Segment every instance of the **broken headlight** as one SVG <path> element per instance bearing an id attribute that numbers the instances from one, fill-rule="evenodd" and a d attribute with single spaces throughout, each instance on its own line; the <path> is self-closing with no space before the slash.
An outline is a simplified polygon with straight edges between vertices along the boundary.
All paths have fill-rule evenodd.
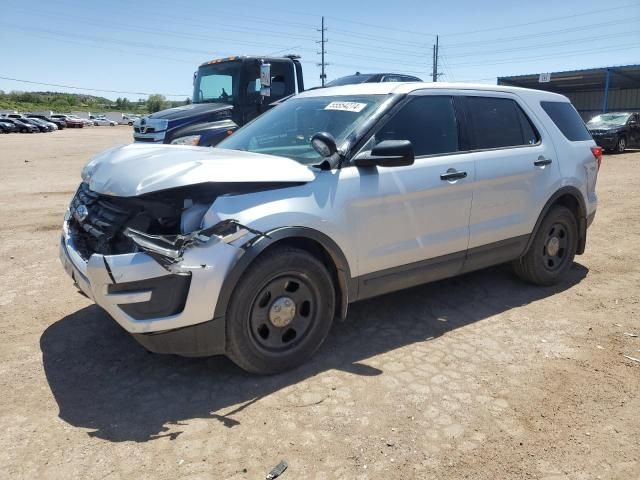
<path id="1" fill-rule="evenodd" d="M 217 223 L 213 226 L 194 231 L 188 234 L 170 235 L 152 235 L 128 227 L 124 232 L 124 235 L 131 239 L 137 246 L 151 254 L 175 261 L 180 260 L 187 248 L 212 241 L 230 243 L 250 233 L 262 236 L 266 236 L 265 234 L 240 224 L 235 219 L 228 219 Z"/>

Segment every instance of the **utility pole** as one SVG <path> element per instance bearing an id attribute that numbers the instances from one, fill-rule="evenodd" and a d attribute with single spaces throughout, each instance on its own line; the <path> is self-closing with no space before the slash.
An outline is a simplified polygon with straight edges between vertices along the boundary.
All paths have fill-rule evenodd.
<path id="1" fill-rule="evenodd" d="M 432 80 L 433 82 L 437 82 L 440 75 L 440 73 L 438 73 L 438 57 L 439 51 L 438 53 L 439 45 L 439 38 L 437 34 L 436 37 L 436 42 L 433 46 L 433 55 L 432 76 Z"/>
<path id="2" fill-rule="evenodd" d="M 321 84 L 324 88 L 326 76 L 325 68 L 328 64 L 325 61 L 325 45 L 327 41 L 325 38 L 325 32 L 326 30 L 324 20 L 324 16 L 322 16 L 321 25 L 321 30 L 317 30 L 321 32 L 321 40 L 316 42 L 321 44 L 321 52 L 317 53 L 321 55 L 321 63 L 316 65 L 321 66 L 321 73 L 320 77 L 321 81 Z"/>

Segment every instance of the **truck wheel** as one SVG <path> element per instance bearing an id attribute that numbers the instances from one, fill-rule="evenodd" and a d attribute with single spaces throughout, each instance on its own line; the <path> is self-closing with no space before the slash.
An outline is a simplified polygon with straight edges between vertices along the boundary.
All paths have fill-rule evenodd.
<path id="1" fill-rule="evenodd" d="M 571 267 L 575 256 L 578 242 L 578 227 L 576 218 L 572 211 L 563 206 L 558 205 L 551 208 L 541 223 L 532 243 L 525 255 L 513 263 L 516 274 L 522 279 L 533 284 L 546 286 L 555 284 L 561 281 Z"/>
<path id="2" fill-rule="evenodd" d="M 623 136 L 621 136 L 616 144 L 615 151 L 618 153 L 622 153 L 625 151 L 626 147 L 626 138 Z"/>
<path id="3" fill-rule="evenodd" d="M 289 370 L 302 364 L 316 352 L 327 336 L 333 320 L 335 297 L 332 279 L 324 265 L 304 250 L 287 247 L 268 252 L 257 259 L 241 277 L 232 295 L 227 312 L 227 353 L 230 359 L 246 371 L 261 374 L 273 374 Z"/>

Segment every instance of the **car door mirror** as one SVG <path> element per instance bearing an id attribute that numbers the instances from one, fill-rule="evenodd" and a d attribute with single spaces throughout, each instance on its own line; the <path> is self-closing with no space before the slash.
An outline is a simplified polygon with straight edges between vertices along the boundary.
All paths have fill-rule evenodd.
<path id="1" fill-rule="evenodd" d="M 371 151 L 362 152 L 355 157 L 352 163 L 360 167 L 377 166 L 392 167 L 413 165 L 415 157 L 413 147 L 409 140 L 385 140 L 374 146 Z"/>

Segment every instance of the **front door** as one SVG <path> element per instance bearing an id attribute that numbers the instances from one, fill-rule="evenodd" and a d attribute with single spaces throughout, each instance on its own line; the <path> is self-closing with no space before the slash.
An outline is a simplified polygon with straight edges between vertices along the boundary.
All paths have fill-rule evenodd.
<path id="1" fill-rule="evenodd" d="M 628 146 L 634 148 L 640 147 L 640 115 L 634 113 L 630 118 L 627 123 L 629 132 Z"/>
<path id="2" fill-rule="evenodd" d="M 361 298 L 456 274 L 461 268 L 467 248 L 469 235 L 468 227 L 474 175 L 474 163 L 467 153 L 459 153 L 458 125 L 451 96 L 417 93 L 377 131 L 364 148 L 371 148 L 375 143 L 385 140 L 411 140 L 416 157 L 414 165 L 399 167 L 373 167 L 359 168 L 360 196 L 350 207 L 355 222 L 359 267 L 361 277 L 360 292 Z"/>

